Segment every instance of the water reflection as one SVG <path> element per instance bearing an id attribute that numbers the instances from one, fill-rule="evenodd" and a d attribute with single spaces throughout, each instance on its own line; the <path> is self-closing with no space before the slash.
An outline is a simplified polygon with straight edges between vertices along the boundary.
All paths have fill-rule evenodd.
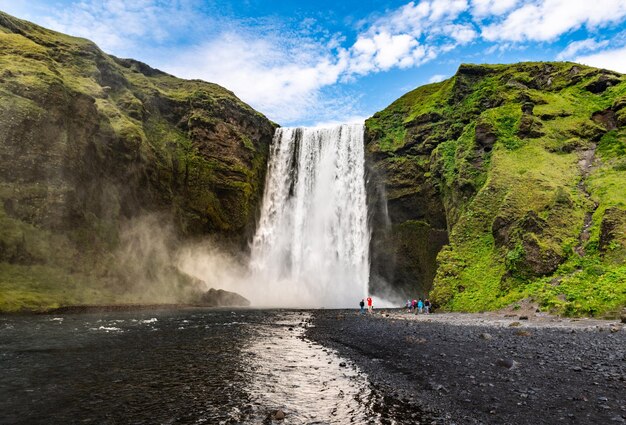
<path id="1" fill-rule="evenodd" d="M 270 323 L 265 323 L 255 328 L 255 336 L 248 347 L 243 350 L 242 354 L 249 359 L 249 374 L 251 380 L 245 387 L 259 410 L 256 419 L 260 419 L 272 409 L 282 409 L 286 414 L 285 422 L 293 424 L 332 423 L 366 423 L 368 419 L 372 419 L 366 404 L 361 400 L 367 400 L 371 392 L 366 379 L 356 368 L 340 358 L 332 352 L 303 338 L 304 328 L 310 320 L 310 313 L 287 312 L 280 315 Z"/>
<path id="2" fill-rule="evenodd" d="M 366 377 L 348 362 L 322 347 L 303 338 L 304 328 L 310 321 L 310 313 L 289 311 L 254 311 L 186 310 L 58 316 L 0 316 L 0 424 L 94 423 L 101 424 L 133 423 L 215 424 L 268 423 L 268 413 L 279 408 L 286 413 L 284 424 L 347 423 L 394 423 L 380 416 L 382 402 L 370 388 Z"/>

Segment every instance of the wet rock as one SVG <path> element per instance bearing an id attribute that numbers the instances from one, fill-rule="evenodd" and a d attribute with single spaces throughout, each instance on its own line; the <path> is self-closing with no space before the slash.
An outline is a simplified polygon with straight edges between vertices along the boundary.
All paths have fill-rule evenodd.
<path id="1" fill-rule="evenodd" d="M 244 297 L 234 292 L 231 292 L 220 289 L 211 288 L 208 291 L 201 295 L 199 301 L 202 305 L 212 307 L 246 307 L 250 305 L 250 301 Z"/>
<path id="2" fill-rule="evenodd" d="M 270 414 L 271 419 L 274 420 L 284 420 L 286 416 L 285 412 L 280 409 L 278 409 Z"/>

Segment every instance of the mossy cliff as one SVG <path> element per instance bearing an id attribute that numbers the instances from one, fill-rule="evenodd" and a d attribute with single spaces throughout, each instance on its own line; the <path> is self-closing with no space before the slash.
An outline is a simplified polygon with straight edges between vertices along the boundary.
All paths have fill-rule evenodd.
<path id="1" fill-rule="evenodd" d="M 429 294 L 440 307 L 453 310 L 476 311 L 499 308 L 531 296 L 545 309 L 570 314 L 611 314 L 626 304 L 626 77 L 621 74 L 571 63 L 522 63 L 513 65 L 461 66 L 455 76 L 445 81 L 417 88 L 366 121 L 367 160 L 372 174 L 378 177 L 387 196 L 390 222 L 388 233 L 376 228 L 373 237 L 374 271 L 408 294 Z M 394 260 L 395 270 L 387 265 Z"/>
<path id="2" fill-rule="evenodd" d="M 152 234 L 168 228 L 171 237 L 182 238 L 209 233 L 242 245 L 252 230 L 261 197 L 269 145 L 276 125 L 238 99 L 233 93 L 213 83 L 181 80 L 136 61 L 108 56 L 90 41 L 57 33 L 0 12 L 0 310 L 47 307 L 67 303 L 112 302 L 124 289 L 116 270 L 121 260 L 114 253 L 120 248 L 121 229 L 135 218 L 151 213 Z"/>

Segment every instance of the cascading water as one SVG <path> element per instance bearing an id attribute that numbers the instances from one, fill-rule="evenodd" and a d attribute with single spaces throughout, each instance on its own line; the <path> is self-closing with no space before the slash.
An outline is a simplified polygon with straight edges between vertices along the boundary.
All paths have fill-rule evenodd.
<path id="1" fill-rule="evenodd" d="M 341 307 L 354 306 L 367 294 L 369 275 L 369 249 L 370 235 L 368 227 L 364 167 L 363 125 L 343 125 L 332 128 L 279 128 L 276 132 L 271 149 L 269 166 L 260 221 L 253 242 L 250 266 L 258 290 L 263 293 L 262 304 L 278 306 Z"/>

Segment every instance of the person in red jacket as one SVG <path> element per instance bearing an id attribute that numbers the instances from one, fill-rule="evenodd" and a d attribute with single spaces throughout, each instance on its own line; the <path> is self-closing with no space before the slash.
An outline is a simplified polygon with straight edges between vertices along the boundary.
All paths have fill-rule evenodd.
<path id="1" fill-rule="evenodd" d="M 367 300 L 368 312 L 371 313 L 372 313 L 373 306 L 373 302 L 371 297 L 368 296 Z"/>

